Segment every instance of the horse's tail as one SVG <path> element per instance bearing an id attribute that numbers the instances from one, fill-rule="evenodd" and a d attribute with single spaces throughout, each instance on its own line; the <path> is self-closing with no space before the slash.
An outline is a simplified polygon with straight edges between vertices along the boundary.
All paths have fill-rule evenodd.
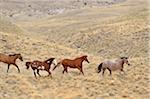
<path id="1" fill-rule="evenodd" d="M 25 64 L 27 68 L 25 69 L 29 69 L 31 62 L 26 62 L 26 64 Z"/>
<path id="2" fill-rule="evenodd" d="M 29 69 L 30 65 L 29 66 L 30 62 L 26 62 L 26 64 L 27 68 L 25 69 Z"/>
<path id="3" fill-rule="evenodd" d="M 102 68 L 102 64 L 104 63 L 102 63 L 98 66 L 98 70 L 97 73 L 100 73 Z"/>
<path id="4" fill-rule="evenodd" d="M 53 69 L 53 70 L 57 69 L 55 68 L 62 64 L 62 61 L 58 62 L 58 63 Z"/>

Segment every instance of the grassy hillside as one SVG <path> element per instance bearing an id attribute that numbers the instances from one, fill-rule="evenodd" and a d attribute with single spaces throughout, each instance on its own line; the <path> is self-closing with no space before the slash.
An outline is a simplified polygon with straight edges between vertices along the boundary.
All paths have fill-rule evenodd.
<path id="1" fill-rule="evenodd" d="M 68 11 L 62 14 L 57 15 L 44 19 L 39 20 L 37 21 L 33 21 L 31 25 L 30 22 L 19 22 L 20 25 L 29 31 L 31 31 L 34 33 L 39 34 L 43 34 L 49 41 L 50 42 L 55 42 L 60 43 L 60 44 L 69 46 L 69 47 L 81 50 L 103 57 L 115 57 L 121 55 L 133 56 L 131 54 L 135 54 L 133 53 L 134 51 L 136 55 L 136 50 L 139 49 L 139 52 L 143 51 L 143 53 L 147 53 L 146 45 L 148 42 L 147 38 L 148 36 L 148 12 L 147 3 L 145 2 L 139 1 L 135 6 L 131 6 L 136 2 L 132 2 L 130 1 L 122 4 L 114 5 L 110 7 L 103 7 L 85 8 L 78 10 Z M 117 52 L 113 52 L 117 50 Z M 128 50 L 130 51 L 128 54 Z M 143 40 L 143 42 L 140 41 Z M 143 47 L 140 46 L 143 45 Z"/>
<path id="2" fill-rule="evenodd" d="M 34 18 L 29 20 L 24 14 L 20 18 L 25 20 L 10 19 L 1 16 L 0 21 L 0 52 L 8 54 L 11 53 L 21 53 L 25 62 L 16 61 L 22 73 L 17 73 L 17 69 L 13 66 L 10 66 L 10 70 L 8 74 L 6 73 L 7 65 L 3 63 L 0 63 L 0 99 L 17 99 L 15 98 L 23 99 L 27 99 L 31 98 L 36 99 L 87 99 L 110 99 L 114 98 L 119 99 L 149 99 L 150 90 L 149 85 L 149 69 L 150 67 L 148 63 L 149 62 L 148 53 L 149 48 L 148 45 L 149 41 L 148 12 L 148 5 L 147 0 L 127 0 L 127 1 L 117 4 L 106 6 L 88 6 L 74 9 L 70 9 L 58 14 L 54 15 L 49 15 L 44 18 Z M 51 57 L 55 57 L 58 61 L 65 58 L 70 58 L 72 59 L 79 56 L 87 54 L 90 61 L 90 65 L 85 62 L 83 68 L 85 73 L 85 77 L 81 75 L 78 70 L 69 69 L 69 73 L 62 75 L 62 66 L 58 67 L 53 73 L 52 71 L 53 79 L 47 77 L 43 77 L 36 79 L 34 78 L 32 70 L 26 70 L 25 63 L 27 61 L 40 60 L 44 60 Z M 111 77 L 107 70 L 105 76 L 96 73 L 97 66 L 106 59 L 116 58 L 121 56 L 129 56 L 129 61 L 131 64 L 131 66 L 124 65 L 124 69 L 127 74 L 120 74 L 119 71 L 113 72 Z M 48 74 L 43 71 L 39 72 L 44 76 Z"/>
<path id="3" fill-rule="evenodd" d="M 14 34 L 18 34 L 19 32 L 19 34 L 23 33 L 22 29 L 19 29 L 21 28 L 17 26 L 14 22 L 10 21 L 11 20 L 3 16 L 0 16 L 0 32 L 10 33 Z"/>

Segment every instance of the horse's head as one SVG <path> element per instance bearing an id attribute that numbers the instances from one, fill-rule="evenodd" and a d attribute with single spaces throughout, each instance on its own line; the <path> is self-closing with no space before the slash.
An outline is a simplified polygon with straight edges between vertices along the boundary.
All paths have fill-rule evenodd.
<path id="1" fill-rule="evenodd" d="M 23 61 L 23 59 L 21 55 L 22 54 L 16 54 L 18 58 L 22 61 Z"/>
<path id="2" fill-rule="evenodd" d="M 121 57 L 121 58 L 125 64 L 126 63 L 127 65 L 131 65 L 130 64 L 128 60 L 128 57 Z"/>
<path id="3" fill-rule="evenodd" d="M 25 64 L 27 68 L 25 69 L 29 69 L 29 68 L 31 64 L 31 62 L 26 62 L 26 64 Z"/>
<path id="4" fill-rule="evenodd" d="M 90 63 L 88 59 L 86 58 L 89 56 L 85 55 L 81 57 L 88 63 Z"/>

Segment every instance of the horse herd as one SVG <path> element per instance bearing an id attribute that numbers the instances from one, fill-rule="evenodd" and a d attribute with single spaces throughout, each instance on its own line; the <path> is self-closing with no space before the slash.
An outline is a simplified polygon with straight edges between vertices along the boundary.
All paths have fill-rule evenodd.
<path id="1" fill-rule="evenodd" d="M 72 68 L 76 68 L 77 69 L 84 75 L 83 69 L 82 66 L 83 61 L 87 61 L 85 62 L 90 63 L 87 57 L 88 57 L 87 55 L 83 55 L 83 56 L 73 59 L 64 59 L 57 63 L 56 59 L 54 58 L 50 58 L 44 61 L 42 61 L 36 60 L 31 62 L 31 60 L 29 63 L 29 61 L 25 63 L 26 68 L 29 69 L 29 67 L 31 67 L 34 73 L 34 75 L 37 79 L 37 73 L 40 77 L 41 76 L 39 72 L 40 70 L 44 70 L 48 72 L 48 76 L 52 77 L 50 69 L 52 64 L 54 65 L 53 71 L 54 70 L 59 66 L 62 65 L 64 69 L 62 73 L 64 74 L 65 72 L 68 73 L 68 67 Z M 123 72 L 124 72 L 123 68 L 124 64 L 125 63 L 129 65 L 130 65 L 128 61 L 128 58 L 126 57 L 122 57 L 114 61 L 110 60 L 105 61 L 101 63 L 100 64 L 97 69 L 97 73 L 100 73 L 102 69 L 103 70 L 102 75 L 104 75 L 105 70 L 108 69 L 110 73 L 111 76 L 112 72 L 111 71 L 119 70 Z M 22 61 L 23 61 L 23 59 L 21 55 L 22 54 L 15 54 L 7 55 L 0 53 L 0 62 L 2 62 L 8 64 L 7 73 L 8 73 L 10 66 L 10 65 L 14 65 L 18 70 L 19 74 L 20 72 L 20 70 L 17 64 L 16 63 L 16 59 L 18 59 Z"/>

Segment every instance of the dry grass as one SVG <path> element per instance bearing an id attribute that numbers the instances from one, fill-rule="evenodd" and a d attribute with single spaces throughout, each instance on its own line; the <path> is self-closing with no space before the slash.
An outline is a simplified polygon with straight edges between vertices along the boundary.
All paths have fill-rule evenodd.
<path id="1" fill-rule="evenodd" d="M 24 61 L 31 61 L 37 59 L 44 60 L 50 57 L 55 57 L 59 60 L 66 58 L 73 58 L 85 54 L 89 55 L 90 64 L 84 63 L 85 76 L 81 75 L 78 70 L 69 69 L 69 73 L 62 75 L 62 67 L 57 68 L 53 73 L 53 79 L 43 77 L 35 79 L 33 75 L 32 70 L 26 70 L 24 62 L 22 63 L 18 61 L 17 62 L 21 70 L 21 74 L 18 74 L 16 68 L 12 66 L 10 68 L 9 74 L 6 73 L 7 65 L 0 62 L 0 88 L 1 92 L 0 94 L 0 98 L 5 99 L 15 98 L 23 99 L 27 99 L 31 98 L 35 99 L 42 99 L 43 97 L 47 99 L 115 99 L 113 98 L 120 99 L 124 98 L 129 99 L 148 99 L 150 94 L 149 81 L 149 76 L 148 51 L 149 32 L 148 21 L 148 9 L 147 0 L 128 0 L 128 1 L 118 4 L 113 5 L 108 7 L 88 7 L 67 11 L 63 13 L 36 20 L 24 21 L 9 21 L 9 19 L 1 17 L 0 20 L 0 53 L 10 53 L 15 52 L 20 53 L 24 56 Z M 132 66 L 125 66 L 126 75 L 120 74 L 117 72 L 113 72 L 113 74 L 110 78 L 107 71 L 104 77 L 96 73 L 96 69 L 99 63 L 108 58 L 115 58 L 121 56 L 130 56 L 129 60 Z M 40 74 L 46 75 L 45 71 Z"/>

